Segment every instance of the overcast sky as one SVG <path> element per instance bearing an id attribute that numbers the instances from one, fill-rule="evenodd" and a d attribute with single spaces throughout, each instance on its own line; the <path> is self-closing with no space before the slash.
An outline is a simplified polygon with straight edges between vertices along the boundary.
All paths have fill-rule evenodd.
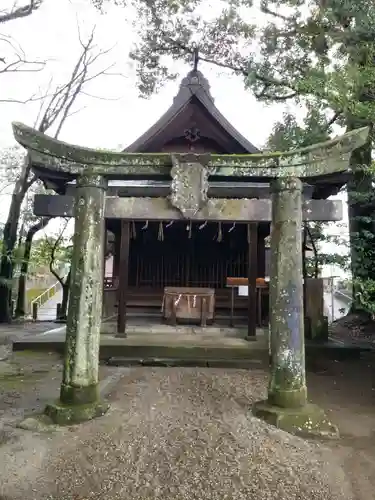
<path id="1" fill-rule="evenodd" d="M 52 74 L 59 83 L 66 81 L 79 53 L 77 28 L 78 24 L 83 37 L 96 25 L 97 44 L 101 49 L 114 48 L 102 61 L 102 67 L 115 62 L 114 72 L 122 73 L 123 76 L 101 77 L 90 86 L 90 93 L 109 100 L 82 97 L 76 105 L 83 110 L 69 119 L 60 136 L 64 140 L 92 147 L 117 148 L 132 142 L 157 120 L 170 104 L 178 89 L 178 82 L 171 84 L 159 94 L 147 100 L 138 98 L 134 70 L 127 55 L 135 37 L 129 22 L 129 11 L 123 8 L 109 7 L 107 14 L 101 15 L 92 7 L 89 0 L 44 0 L 43 6 L 31 16 L 7 25 L 7 30 L 24 49 L 29 59 L 50 60 L 45 70 L 38 73 L 27 73 L 1 76 L 1 94 L 23 99 L 36 92 L 39 87 L 46 87 Z M 257 102 L 250 92 L 245 91 L 240 78 L 220 73 L 202 64 L 201 68 L 210 81 L 212 92 L 218 107 L 240 132 L 260 147 L 267 138 L 275 121 L 281 118 L 284 105 L 268 107 Z M 1 104 L 0 127 L 1 145 L 12 144 L 11 121 L 18 120 L 33 125 L 39 106 L 34 103 L 22 105 Z M 183 77 L 190 68 L 182 64 L 177 67 Z"/>
<path id="2" fill-rule="evenodd" d="M 69 80 L 69 75 L 80 52 L 78 37 L 78 26 L 83 40 L 96 25 L 96 43 L 99 49 L 114 48 L 98 63 L 97 70 L 114 63 L 111 71 L 119 76 L 98 77 L 85 91 L 96 97 L 81 96 L 75 108 L 81 110 L 68 119 L 60 135 L 60 139 L 83 146 L 113 149 L 120 149 L 131 143 L 151 126 L 170 106 L 178 88 L 179 82 L 171 83 L 158 94 L 147 100 L 138 97 L 134 68 L 128 58 L 128 52 L 136 38 L 130 24 L 129 11 L 119 7 L 110 7 L 105 15 L 98 13 L 89 0 L 44 0 L 42 7 L 31 16 L 5 25 L 5 32 L 13 37 L 24 51 L 28 60 L 49 61 L 43 71 L 1 75 L 1 98 L 5 96 L 23 100 L 48 86 L 51 79 L 57 84 Z M 250 92 L 245 91 L 241 79 L 202 64 L 200 68 L 209 80 L 213 97 L 218 108 L 235 127 L 256 146 L 261 147 L 269 135 L 275 122 L 281 119 L 286 107 L 282 105 L 267 106 L 257 102 Z M 20 121 L 33 126 L 38 115 L 39 103 L 17 104 L 0 102 L 0 147 L 5 148 L 14 145 L 11 127 L 11 121 Z M 9 195 L 2 193 L 0 220 L 5 221 L 9 204 Z M 191 68 L 182 64 L 177 68 L 182 78 Z M 14 0 L 2 0 L 2 4 L 12 4 Z"/>

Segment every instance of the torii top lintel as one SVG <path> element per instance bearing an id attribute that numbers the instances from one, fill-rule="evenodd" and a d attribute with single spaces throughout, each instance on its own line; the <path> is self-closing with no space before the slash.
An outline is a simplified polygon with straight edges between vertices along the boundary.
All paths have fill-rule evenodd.
<path id="1" fill-rule="evenodd" d="M 170 172 L 173 162 L 173 157 L 181 163 L 203 164 L 212 173 L 222 176 L 235 176 L 261 178 L 268 180 L 279 177 L 289 177 L 310 178 L 348 171 L 351 152 L 366 143 L 369 132 L 369 127 L 360 128 L 328 141 L 300 149 L 281 153 L 267 152 L 256 154 L 232 155 L 200 154 L 142 153 L 125 153 L 85 148 L 73 145 L 57 140 L 21 123 L 13 123 L 13 130 L 15 138 L 28 152 L 33 167 L 37 169 L 38 176 L 42 179 L 52 174 L 57 174 L 62 177 L 75 178 L 85 174 L 100 175 L 110 179 L 123 179 L 131 175 L 156 175 Z"/>

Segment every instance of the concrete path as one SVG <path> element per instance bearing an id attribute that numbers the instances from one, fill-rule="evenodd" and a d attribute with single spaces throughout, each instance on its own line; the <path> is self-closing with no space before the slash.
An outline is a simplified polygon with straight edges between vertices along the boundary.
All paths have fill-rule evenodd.
<path id="1" fill-rule="evenodd" d="M 332 299 L 332 293 L 324 293 L 324 298 L 325 314 L 328 318 L 330 323 L 334 321 L 339 319 L 347 314 L 350 307 L 350 303 L 348 301 L 342 300 L 337 296 L 334 295 Z M 332 312 L 333 309 L 333 314 Z"/>
<path id="2" fill-rule="evenodd" d="M 43 321 L 52 321 L 56 320 L 56 314 L 57 304 L 62 302 L 62 290 L 60 289 L 54 296 L 40 307 L 38 311 L 38 320 Z"/>

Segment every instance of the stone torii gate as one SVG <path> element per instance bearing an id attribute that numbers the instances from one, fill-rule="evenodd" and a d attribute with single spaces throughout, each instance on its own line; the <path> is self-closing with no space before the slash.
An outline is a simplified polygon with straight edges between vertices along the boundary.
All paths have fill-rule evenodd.
<path id="1" fill-rule="evenodd" d="M 71 276 L 71 291 L 68 315 L 63 378 L 59 402 L 47 405 L 46 412 L 56 423 L 77 422 L 103 414 L 107 406 L 98 398 L 98 373 L 103 284 L 104 246 L 104 222 L 106 217 L 127 220 L 154 220 L 225 221 L 254 223 L 271 220 L 270 326 L 271 372 L 267 401 L 255 404 L 254 414 L 273 424 L 291 431 L 321 433 L 332 432 L 334 428 L 319 409 L 307 402 L 305 366 L 302 255 L 301 229 L 303 220 L 341 220 L 343 206 L 337 201 L 303 199 L 303 185 L 314 179 L 348 171 L 351 152 L 365 143 L 368 135 L 368 128 L 358 129 L 330 141 L 290 152 L 241 155 L 141 154 L 100 151 L 73 146 L 51 138 L 19 123 L 13 123 L 15 139 L 27 149 L 34 173 L 45 182 L 76 180 L 75 197 L 63 196 L 41 196 L 35 201 L 35 215 L 64 216 L 75 216 L 75 229 Z M 271 199 L 214 199 L 208 197 L 209 176 L 213 174 L 223 176 L 233 175 L 270 182 Z M 163 198 L 132 197 L 126 198 L 105 196 L 109 179 L 122 180 L 134 175 L 172 175 L 171 194 Z"/>

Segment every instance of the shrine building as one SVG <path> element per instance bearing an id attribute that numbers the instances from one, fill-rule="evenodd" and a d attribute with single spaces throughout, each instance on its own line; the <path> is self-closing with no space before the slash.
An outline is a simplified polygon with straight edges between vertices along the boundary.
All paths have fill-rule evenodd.
<path id="1" fill-rule="evenodd" d="M 106 195 L 107 202 L 117 199 L 128 199 L 129 206 L 126 215 L 105 215 L 106 264 L 104 273 L 103 320 L 117 320 L 118 332 L 125 332 L 128 314 L 159 322 L 177 315 L 173 320 L 194 321 L 227 325 L 247 325 L 249 336 L 254 335 L 257 326 L 268 324 L 268 304 L 269 250 L 266 243 L 270 234 L 270 215 L 249 223 L 248 204 L 255 200 L 261 202 L 270 198 L 270 180 L 260 169 L 249 177 L 247 171 L 237 167 L 235 163 L 253 153 L 262 162 L 262 153 L 233 127 L 216 107 L 208 81 L 195 67 L 182 81 L 170 107 L 160 119 L 139 138 L 123 151 L 134 158 L 128 174 L 117 176 L 113 167 L 109 174 Z M 46 135 L 38 139 L 33 131 L 25 130 L 17 135 L 19 142 L 33 151 L 33 170 L 45 185 L 61 196 L 51 198 L 45 195 L 35 196 L 34 213 L 40 216 L 73 216 L 76 174 L 59 173 L 55 152 L 50 154 L 49 146 L 43 146 Z M 156 214 L 158 200 L 171 200 L 172 193 L 190 192 L 176 187 L 177 182 L 189 182 L 189 176 L 184 180 L 183 170 L 174 176 L 170 167 L 148 167 L 141 163 L 153 157 L 173 158 L 173 152 L 178 158 L 185 154 L 184 165 L 189 165 L 193 173 L 195 157 L 201 162 L 210 161 L 210 155 L 228 155 L 229 167 L 210 168 L 209 179 L 197 178 L 200 192 L 186 195 L 180 204 L 182 208 L 190 204 L 189 197 L 205 198 L 219 204 L 213 217 L 196 216 L 196 212 L 179 217 L 164 208 Z M 338 192 L 346 180 L 344 172 L 320 176 L 315 174 L 305 179 L 302 198 L 309 203 L 313 200 L 326 200 L 329 196 Z M 82 160 L 75 163 L 69 159 L 73 153 L 65 153 L 64 142 L 53 141 L 65 162 L 69 160 L 73 173 Z M 135 217 L 131 217 L 133 203 L 135 199 L 144 200 Z M 316 296 L 316 287 L 309 293 L 305 284 L 305 306 L 309 304 L 309 297 Z M 320 288 L 319 295 L 318 316 L 323 315 L 323 294 Z M 144 158 L 137 169 L 136 158 L 140 152 Z M 79 148 L 84 158 L 91 151 Z M 38 146 L 32 146 L 35 140 L 41 141 Z M 267 154 L 267 165 L 273 162 Z M 202 299 L 206 310 L 202 314 Z M 56 162 L 55 171 L 49 166 Z M 198 177 L 206 174 L 199 170 Z M 176 199 L 171 205 L 178 206 Z M 323 216 L 322 220 L 332 220 Z"/>
<path id="2" fill-rule="evenodd" d="M 268 302 L 269 250 L 266 240 L 270 233 L 270 222 L 257 223 L 256 248 L 251 248 L 255 243 L 250 241 L 248 224 L 215 222 L 189 223 L 182 221 L 145 221 L 131 222 L 128 263 L 121 261 L 120 237 L 120 221 L 107 219 L 106 226 L 108 237 L 107 256 L 110 252 L 114 258 L 107 260 L 104 287 L 104 317 L 108 318 L 117 315 L 118 303 L 119 270 L 121 265 L 128 266 L 127 310 L 160 314 L 165 287 L 211 288 L 215 290 L 215 317 L 222 320 L 231 314 L 231 306 L 235 317 L 230 324 L 247 323 L 249 314 L 256 315 L 256 324 L 260 326 L 268 322 Z M 179 90 L 170 107 L 162 117 L 140 137 L 123 151 L 133 153 L 185 153 L 248 154 L 261 152 L 234 128 L 216 107 L 207 79 L 199 70 L 192 70 L 182 79 Z M 268 183 L 251 182 L 240 177 L 231 178 L 211 175 L 208 196 L 222 198 L 258 198 L 270 190 Z M 125 181 L 109 188 L 111 195 L 160 197 L 168 195 L 172 177 L 140 179 L 135 173 L 133 180 Z M 238 287 L 228 286 L 228 278 L 235 277 L 243 279 L 232 283 L 246 285 L 250 273 L 257 277 L 256 308 L 248 305 L 249 297 L 238 295 Z M 328 184 L 326 178 L 323 184 L 316 183 L 311 194 L 312 198 L 321 199 L 337 193 L 342 185 L 342 179 Z"/>

